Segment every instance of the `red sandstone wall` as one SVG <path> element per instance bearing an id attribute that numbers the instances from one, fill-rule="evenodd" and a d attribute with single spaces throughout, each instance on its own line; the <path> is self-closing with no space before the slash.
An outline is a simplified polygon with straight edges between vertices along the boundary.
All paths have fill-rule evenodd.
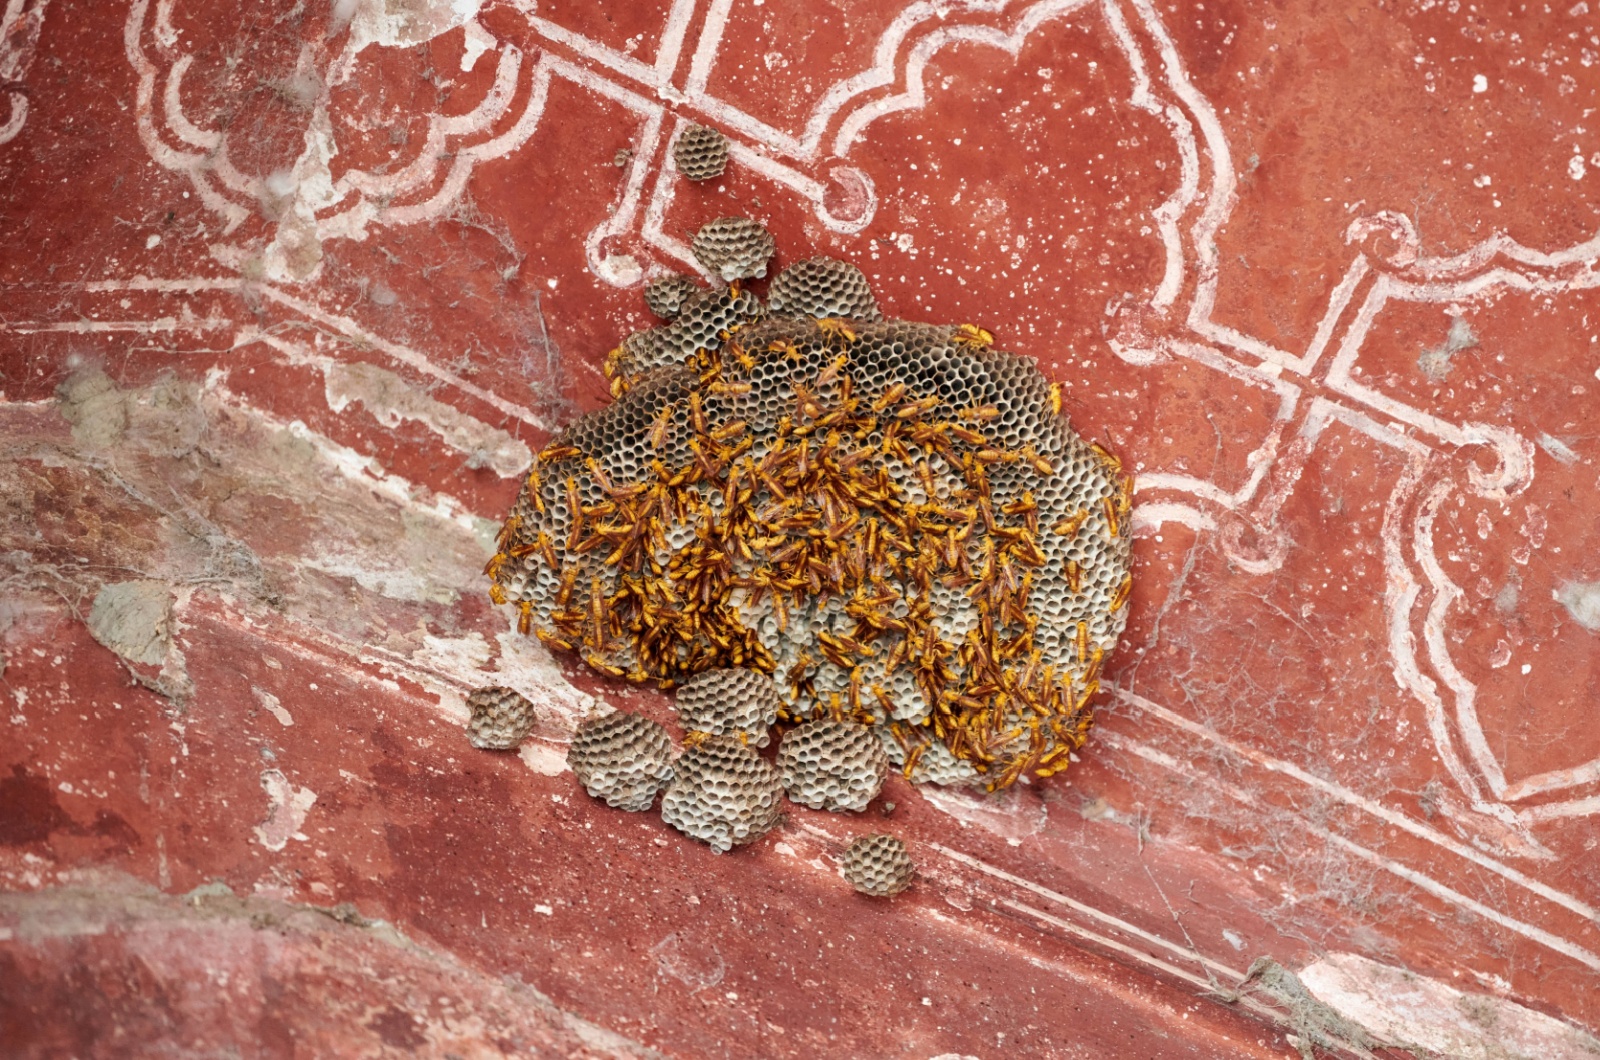
<path id="1" fill-rule="evenodd" d="M 0 725 L 0 1055 L 487 1055 L 1245 1057 L 1379 1038 L 1454 1055 L 1585 1056 L 1600 1016 L 1600 686 L 1600 434 L 1600 39 L 1591 5 L 958 2 L 935 4 L 742 0 L 216 4 L 195 0 L 15 0 L 0 10 Z M 720 858 L 660 824 L 593 804 L 561 765 L 567 733 L 595 699 L 669 718 L 664 698 L 598 679 L 515 634 L 479 574 L 529 456 L 563 421 L 606 400 L 599 364 L 623 333 L 651 323 L 638 294 L 644 277 L 692 268 L 686 240 L 699 223 L 732 212 L 769 224 L 782 262 L 824 251 L 859 263 L 889 314 L 982 324 L 1069 386 L 1069 413 L 1137 472 L 1136 591 L 1100 728 L 1072 772 L 992 798 L 891 785 L 866 820 L 794 811 L 779 834 Z M 520 756 L 474 752 L 461 734 L 464 692 L 491 679 L 532 695 L 543 720 Z M 888 904 L 850 894 L 832 859 L 867 828 L 905 835 L 923 871 L 916 888 Z M 721 127 L 735 144 L 728 175 L 708 188 L 677 179 L 667 147 L 688 120 Z M 1265 988 L 1221 1002 L 1260 956 Z"/>

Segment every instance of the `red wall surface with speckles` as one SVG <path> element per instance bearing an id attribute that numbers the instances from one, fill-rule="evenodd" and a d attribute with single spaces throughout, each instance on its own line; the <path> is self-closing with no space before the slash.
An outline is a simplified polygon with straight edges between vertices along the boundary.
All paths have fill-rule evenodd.
<path id="1" fill-rule="evenodd" d="M 804 0 L 385 0 L 229 5 L 200 0 L 13 0 L 0 7 L 0 1006 L 0 1054 L 21 1057 L 171 1055 L 1205 1057 L 1328 1055 L 1591 1056 L 1600 1008 L 1600 542 L 1600 32 L 1592 4 Z M 700 224 L 725 214 L 756 217 L 777 236 L 777 267 L 819 253 L 856 262 L 891 317 L 981 324 L 1064 384 L 1074 428 L 1114 449 L 1136 476 L 1134 598 L 1091 742 L 1069 773 L 992 796 L 891 783 L 864 816 L 790 810 L 779 831 L 727 856 L 588 798 L 562 762 L 573 725 L 599 701 L 674 723 L 668 696 L 605 680 L 517 633 L 480 573 L 533 452 L 568 420 L 609 400 L 600 365 L 623 335 L 654 323 L 639 295 L 650 277 L 698 270 L 687 243 Z M 913 889 L 887 902 L 851 893 L 836 864 L 850 838 L 869 830 L 904 836 L 920 869 Z M 518 754 L 475 751 L 462 734 L 468 690 L 508 683 L 535 701 L 540 723 Z M 669 146 L 691 121 L 726 132 L 733 156 L 722 179 L 696 186 L 675 172 Z"/>

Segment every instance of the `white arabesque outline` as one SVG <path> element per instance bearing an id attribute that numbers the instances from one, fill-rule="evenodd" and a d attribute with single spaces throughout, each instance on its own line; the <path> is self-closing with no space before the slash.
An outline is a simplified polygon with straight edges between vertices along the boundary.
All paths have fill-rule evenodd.
<path id="1" fill-rule="evenodd" d="M 33 61 L 43 21 L 51 0 L 7 0 L 4 11 L 0 13 L 0 85 L 6 85 L 9 90 L 1 97 L 8 101 L 4 117 L 0 119 L 0 146 L 14 139 L 21 133 L 29 112 L 29 99 L 23 82 Z"/>

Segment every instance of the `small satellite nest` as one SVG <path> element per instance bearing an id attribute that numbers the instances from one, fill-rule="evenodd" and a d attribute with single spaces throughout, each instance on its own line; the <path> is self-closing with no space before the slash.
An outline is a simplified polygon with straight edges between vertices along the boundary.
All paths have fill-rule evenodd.
<path id="1" fill-rule="evenodd" d="M 887 771 L 888 760 L 881 741 L 865 726 L 856 723 L 824 719 L 804 723 L 786 733 L 781 740 L 777 761 L 784 786 L 791 800 L 813 809 L 835 811 L 862 811 L 880 791 Z"/>
<path id="2" fill-rule="evenodd" d="M 767 262 L 776 250 L 774 240 L 764 227 L 745 217 L 729 217 L 714 221 L 699 230 L 691 245 L 691 251 L 702 266 L 729 283 L 744 279 L 765 277 Z"/>
<path id="3" fill-rule="evenodd" d="M 471 712 L 468 728 L 468 738 L 472 746 L 482 749 L 503 750 L 515 749 L 533 727 L 536 717 L 532 704 L 515 690 L 501 686 L 478 688 L 467 697 L 467 705 Z"/>
<path id="4" fill-rule="evenodd" d="M 645 286 L 644 297 L 648 308 L 661 319 L 670 320 L 677 317 L 688 298 L 703 289 L 690 276 L 674 274 L 656 280 Z"/>
<path id="5" fill-rule="evenodd" d="M 715 852 L 723 853 L 737 845 L 749 843 L 768 832 L 778 823 L 783 790 L 777 771 L 735 736 L 708 737 L 687 748 L 676 764 L 674 777 L 661 801 L 662 820 L 684 834 L 708 843 Z"/>
<path id="6" fill-rule="evenodd" d="M 898 838 L 884 833 L 859 837 L 850 844 L 842 859 L 843 874 L 858 892 L 878 897 L 888 897 L 903 892 L 910 884 L 915 873 L 914 865 L 904 842 Z"/>
<path id="7" fill-rule="evenodd" d="M 774 279 L 768 291 L 768 308 L 773 314 L 821 318 L 848 318 L 865 322 L 874 322 L 883 319 L 876 300 L 860 270 L 848 263 L 827 257 L 814 257 L 788 266 Z"/>
<path id="8" fill-rule="evenodd" d="M 621 711 L 591 716 L 579 724 L 568 752 L 568 764 L 588 793 L 615 808 L 636 812 L 649 809 L 658 793 L 674 776 L 672 742 L 666 730 L 658 723 L 639 715 Z"/>
<path id="9" fill-rule="evenodd" d="M 699 182 L 711 180 L 721 176 L 725 169 L 729 154 L 729 146 L 726 136 L 716 129 L 699 125 L 690 125 L 680 134 L 673 148 L 673 156 L 677 169 L 689 180 Z"/>
<path id="10" fill-rule="evenodd" d="M 912 780 L 1006 788 L 1025 773 L 1058 773 L 1086 739 L 1103 661 L 1125 626 L 1130 586 L 1131 485 L 1113 454 L 1076 436 L 1062 413 L 1060 393 L 1028 358 L 995 349 L 981 327 L 878 319 L 863 277 L 850 265 L 813 260 L 788 267 L 771 282 L 785 311 L 771 311 L 740 285 L 689 294 L 672 324 L 629 336 L 605 363 L 616 400 L 572 423 L 538 455 L 489 564 L 492 598 L 520 610 L 520 629 L 612 676 L 669 687 L 705 671 L 739 666 L 772 675 L 785 702 L 781 720 L 841 719 L 869 726 L 895 764 Z M 771 237 L 741 218 L 738 240 L 767 247 L 740 260 L 770 255 Z M 729 243 L 728 221 L 701 230 L 697 249 Z M 857 317 L 825 317 L 847 298 Z M 719 269 L 729 279 L 751 274 L 748 264 Z"/>

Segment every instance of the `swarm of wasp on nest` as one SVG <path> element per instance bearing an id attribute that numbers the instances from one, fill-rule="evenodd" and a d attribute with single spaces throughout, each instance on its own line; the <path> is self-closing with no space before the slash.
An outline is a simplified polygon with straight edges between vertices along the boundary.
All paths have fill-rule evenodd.
<path id="1" fill-rule="evenodd" d="M 991 333 L 971 324 L 945 326 L 884 319 L 860 271 L 847 263 L 819 257 L 792 264 L 772 279 L 766 305 L 743 281 L 764 274 L 772 237 L 746 219 L 723 219 L 717 240 L 695 242 L 712 274 L 742 273 L 725 287 L 690 289 L 681 276 L 657 282 L 651 306 L 674 314 L 668 324 L 629 336 L 605 363 L 615 401 L 569 425 L 538 454 L 489 565 L 494 601 L 516 607 L 521 630 L 613 677 L 669 688 L 702 671 L 739 666 L 771 675 L 784 699 L 782 722 L 829 718 L 868 725 L 908 779 L 1002 789 L 1026 775 L 1059 773 L 1086 739 L 1103 661 L 1125 626 L 1129 593 L 1131 484 L 1112 453 L 1075 435 L 1063 413 L 1061 385 L 1047 383 L 1031 360 L 993 348 Z M 754 252 L 729 235 L 748 230 Z"/>

